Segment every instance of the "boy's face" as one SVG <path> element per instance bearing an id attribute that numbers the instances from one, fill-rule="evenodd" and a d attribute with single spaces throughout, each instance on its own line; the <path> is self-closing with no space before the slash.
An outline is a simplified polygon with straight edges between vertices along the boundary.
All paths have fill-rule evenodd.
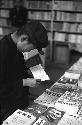
<path id="1" fill-rule="evenodd" d="M 22 52 L 28 52 L 34 49 L 34 48 L 33 44 L 29 42 L 29 38 L 28 35 L 21 35 L 18 39 L 17 45 L 17 49 Z"/>

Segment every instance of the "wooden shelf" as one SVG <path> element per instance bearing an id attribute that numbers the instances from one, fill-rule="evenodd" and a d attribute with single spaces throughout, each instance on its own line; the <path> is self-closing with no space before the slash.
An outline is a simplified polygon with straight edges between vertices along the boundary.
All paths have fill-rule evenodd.
<path id="1" fill-rule="evenodd" d="M 58 45 L 63 46 L 68 46 L 69 43 L 65 41 L 64 42 L 62 41 L 53 41 L 57 43 L 54 44 Z"/>
<path id="2" fill-rule="evenodd" d="M 57 32 L 62 33 L 71 34 L 82 35 L 82 32 L 77 32 L 65 31 L 61 31 L 55 30 L 52 32 Z"/>
<path id="3" fill-rule="evenodd" d="M 54 9 L 54 11 L 64 12 L 69 13 L 82 13 L 82 11 L 74 10 L 60 10 Z"/>
<path id="4" fill-rule="evenodd" d="M 27 8 L 28 11 L 37 11 L 40 12 L 38 11 L 42 12 L 40 11 L 50 12 L 51 10 L 51 9 L 39 8 Z"/>
<path id="5" fill-rule="evenodd" d="M 81 24 L 82 22 L 80 21 L 72 21 L 60 20 L 55 20 L 52 22 L 64 23 L 74 23 Z"/>

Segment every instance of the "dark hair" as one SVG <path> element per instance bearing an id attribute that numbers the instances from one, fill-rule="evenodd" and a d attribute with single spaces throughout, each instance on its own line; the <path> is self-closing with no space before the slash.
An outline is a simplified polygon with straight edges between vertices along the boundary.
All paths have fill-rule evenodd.
<path id="1" fill-rule="evenodd" d="M 17 29 L 16 35 L 19 36 L 24 35 L 22 34 L 29 35 L 25 29 L 25 25 L 23 26 L 22 27 Z"/>
<path id="2" fill-rule="evenodd" d="M 29 22 L 22 27 L 17 30 L 17 35 L 19 36 L 23 34 L 25 34 L 29 36 L 30 40 L 31 43 L 35 45 L 38 50 L 42 50 L 41 49 L 46 47 L 48 44 L 48 39 L 47 32 L 44 26 L 38 21 L 31 21 Z"/>

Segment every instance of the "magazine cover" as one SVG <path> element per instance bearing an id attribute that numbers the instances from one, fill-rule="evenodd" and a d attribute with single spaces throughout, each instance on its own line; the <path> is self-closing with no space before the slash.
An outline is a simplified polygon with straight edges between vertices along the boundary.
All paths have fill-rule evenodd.
<path id="1" fill-rule="evenodd" d="M 63 84 L 68 87 L 72 87 L 72 89 L 77 89 L 78 83 L 78 79 L 70 78 L 69 78 L 65 76 L 61 77 L 58 81 L 58 85 L 59 83 Z"/>
<path id="2" fill-rule="evenodd" d="M 36 121 L 36 117 L 30 113 L 28 112 L 23 111 L 19 109 L 17 110 L 3 122 L 3 125 L 31 125 Z"/>
<path id="3" fill-rule="evenodd" d="M 57 125 L 58 123 L 61 119 L 65 113 L 65 112 L 57 110 L 58 109 L 52 108 L 51 107 L 40 117 L 43 119 L 48 123 L 51 125 Z"/>
<path id="4" fill-rule="evenodd" d="M 82 102 L 82 91 L 76 90 L 77 91 L 69 92 L 67 91 L 56 101 L 55 106 L 57 109 L 67 112 L 72 113 L 70 112 L 76 113 L 77 113 L 77 112 L 81 106 Z"/>
<path id="5" fill-rule="evenodd" d="M 73 91 L 72 87 L 63 85 L 64 84 L 57 84 L 59 85 L 55 84 L 49 89 L 52 91 L 58 93 L 62 95 L 63 94 L 67 91 L 71 91 L 69 92 Z"/>
<path id="6" fill-rule="evenodd" d="M 51 124 L 42 118 L 41 117 L 39 118 L 38 119 L 33 125 L 51 125 Z"/>
<path id="7" fill-rule="evenodd" d="M 34 116 L 38 117 L 44 113 L 48 108 L 47 106 L 35 103 L 32 104 L 32 105 L 28 107 L 25 111 L 28 112 L 32 113 Z"/>
<path id="8" fill-rule="evenodd" d="M 49 90 L 50 89 L 46 89 L 46 91 L 36 99 L 35 98 L 34 102 L 39 104 L 48 106 L 49 107 L 54 107 L 55 105 L 56 100 L 62 95 L 60 94 L 59 94 Z"/>
<path id="9" fill-rule="evenodd" d="M 77 114 L 69 114 L 67 112 L 59 122 L 57 125 L 82 125 L 82 116 L 80 116 Z"/>

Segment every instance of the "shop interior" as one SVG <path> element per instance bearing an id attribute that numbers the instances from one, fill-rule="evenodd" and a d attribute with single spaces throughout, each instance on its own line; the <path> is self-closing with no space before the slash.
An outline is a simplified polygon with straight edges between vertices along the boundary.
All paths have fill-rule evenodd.
<path id="1" fill-rule="evenodd" d="M 31 106 L 34 101 L 34 100 L 38 98 L 46 89 L 48 89 L 61 78 L 63 74 L 81 58 L 82 54 L 82 1 L 80 0 L 42 0 L 44 1 L 38 0 L 15 0 L 15 3 L 14 0 L 1 0 L 0 3 L 0 39 L 1 39 L 6 35 L 16 30 L 16 28 L 13 23 L 13 19 L 10 14 L 11 9 L 17 4 L 20 5 L 22 2 L 22 6 L 27 10 L 26 16 L 25 14 L 26 21 L 35 20 L 39 20 L 47 30 L 49 45 L 44 49 L 43 50 L 45 54 L 44 55 L 44 56 L 39 55 L 40 59 L 41 57 L 41 62 L 42 66 L 49 77 L 50 79 L 50 81 L 44 82 L 37 87 L 35 88 L 31 88 L 29 89 L 30 95 L 29 93 L 30 103 Z M 24 56 L 27 65 L 31 64 L 30 62 L 33 57 L 38 54 L 37 53 L 35 49 L 34 52 L 30 52 L 32 53 L 32 56 L 30 57 L 31 54 L 29 53 L 25 53 Z M 61 123 L 57 125 L 62 125 L 62 123 Z M 36 63 L 38 66 L 38 61 Z M 4 124 L 2 125 L 7 125 L 5 124 Z"/>

